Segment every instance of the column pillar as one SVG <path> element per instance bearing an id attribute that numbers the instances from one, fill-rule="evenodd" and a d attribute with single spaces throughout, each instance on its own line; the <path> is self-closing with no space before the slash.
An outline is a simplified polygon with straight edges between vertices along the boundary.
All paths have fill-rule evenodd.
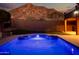
<path id="1" fill-rule="evenodd" d="M 79 20 L 76 16 L 76 35 L 79 35 Z"/>
<path id="2" fill-rule="evenodd" d="M 67 29 L 67 20 L 65 20 L 64 23 L 64 30 L 66 33 Z"/>

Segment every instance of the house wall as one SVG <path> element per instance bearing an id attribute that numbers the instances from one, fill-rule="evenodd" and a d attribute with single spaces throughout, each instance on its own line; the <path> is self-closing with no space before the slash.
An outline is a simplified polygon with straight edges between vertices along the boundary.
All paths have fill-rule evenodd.
<path id="1" fill-rule="evenodd" d="M 76 19 L 74 18 L 68 18 L 64 20 L 67 20 L 67 31 L 76 31 Z"/>
<path id="2" fill-rule="evenodd" d="M 72 31 L 72 25 L 68 24 L 70 25 L 67 25 L 67 31 Z"/>

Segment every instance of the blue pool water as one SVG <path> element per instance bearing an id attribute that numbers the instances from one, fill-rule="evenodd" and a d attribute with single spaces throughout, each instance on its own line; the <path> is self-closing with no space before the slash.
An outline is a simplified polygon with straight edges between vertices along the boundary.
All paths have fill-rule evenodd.
<path id="1" fill-rule="evenodd" d="M 27 34 L 29 35 L 19 36 L 17 37 L 12 39 L 11 41 L 4 43 L 6 44 L 0 45 L 0 54 L 3 55 L 79 55 L 79 48 L 64 40 L 63 39 L 56 36 L 52 36 L 44 34 Z"/>

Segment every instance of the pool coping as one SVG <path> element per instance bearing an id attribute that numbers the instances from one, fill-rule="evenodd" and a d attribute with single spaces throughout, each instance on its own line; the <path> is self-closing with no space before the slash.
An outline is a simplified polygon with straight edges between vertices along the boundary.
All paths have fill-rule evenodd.
<path id="1" fill-rule="evenodd" d="M 66 41 L 78 47 L 79 47 L 79 41 L 75 41 L 77 40 L 73 41 L 73 40 L 71 37 L 72 40 L 70 40 L 70 38 L 71 36 L 75 37 L 73 35 L 63 35 L 53 34 L 49 34 L 47 35 L 59 36 L 57 37 L 61 38 Z M 11 38 L 16 38 L 18 36 L 22 36 L 27 34 L 23 34 L 21 35 L 16 35 L 10 36 L 6 38 L 1 39 L 0 41 L 0 45 L 4 44 L 9 41 L 14 39 Z M 76 35 L 75 34 L 75 36 L 76 36 Z M 77 38 L 75 38 L 75 39 L 76 39 Z"/>

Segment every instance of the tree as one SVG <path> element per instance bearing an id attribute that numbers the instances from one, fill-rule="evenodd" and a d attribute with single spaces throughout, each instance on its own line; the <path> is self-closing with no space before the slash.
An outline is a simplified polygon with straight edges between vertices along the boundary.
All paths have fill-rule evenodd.
<path id="1" fill-rule="evenodd" d="M 4 27 L 4 22 L 11 21 L 11 17 L 10 13 L 4 10 L 0 9 L 0 32 L 2 32 L 2 35 L 0 36 L 4 37 L 4 32 L 5 34 Z"/>
<path id="2" fill-rule="evenodd" d="M 0 23 L 5 22 L 9 20 L 10 20 L 11 15 L 10 14 L 10 13 L 4 10 L 0 9 Z"/>

